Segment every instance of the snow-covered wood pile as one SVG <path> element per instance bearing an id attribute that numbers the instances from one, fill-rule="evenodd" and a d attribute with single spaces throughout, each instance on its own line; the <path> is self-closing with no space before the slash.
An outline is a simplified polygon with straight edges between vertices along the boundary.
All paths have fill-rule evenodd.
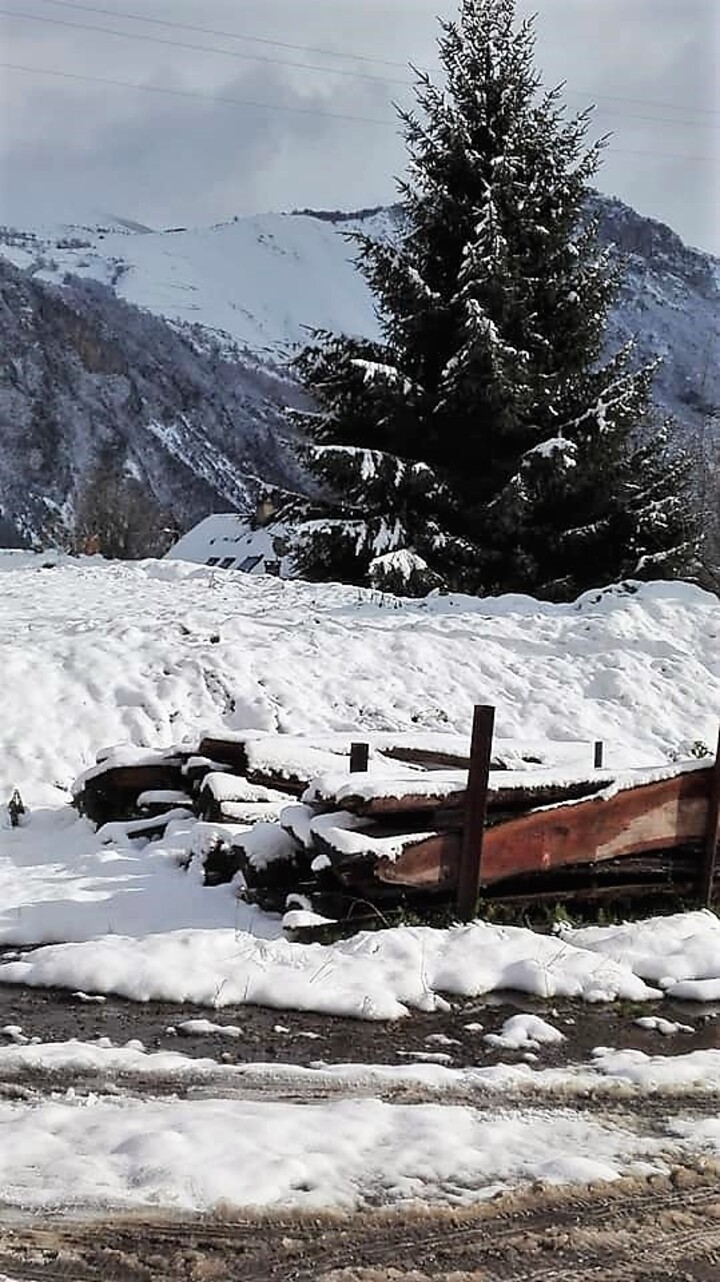
<path id="1" fill-rule="evenodd" d="M 366 736 L 366 769 L 350 771 L 359 762 L 348 734 L 292 736 L 251 731 L 203 737 L 199 742 L 157 753 L 120 748 L 99 752 L 97 764 L 77 779 L 74 804 L 111 839 L 121 830 L 132 837 L 158 836 L 175 819 L 199 821 L 206 884 L 235 880 L 241 896 L 281 912 L 310 910 L 336 920 L 409 900 L 417 906 L 455 898 L 468 852 L 470 741 L 459 734 L 377 733 Z M 548 761 L 547 748 L 497 741 L 489 764 L 484 831 L 474 855 L 482 897 L 516 900 L 700 894 L 708 865 L 711 826 L 717 834 L 718 770 L 711 761 L 690 761 L 645 771 L 615 772 L 593 767 L 593 744 L 556 744 L 561 760 Z"/>

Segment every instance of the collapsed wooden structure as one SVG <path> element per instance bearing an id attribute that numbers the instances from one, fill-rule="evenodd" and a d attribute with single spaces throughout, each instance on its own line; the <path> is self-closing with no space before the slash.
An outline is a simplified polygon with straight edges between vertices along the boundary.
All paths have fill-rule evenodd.
<path id="1" fill-rule="evenodd" d="M 454 734 L 375 733 L 362 743 L 351 743 L 348 735 L 271 736 L 257 731 L 205 737 L 196 745 L 147 754 L 122 748 L 98 754 L 98 763 L 78 780 L 73 796 L 79 809 L 102 828 L 103 836 L 158 837 L 173 824 L 199 818 L 194 838 L 208 884 L 236 879 L 239 894 L 272 910 L 300 909 L 299 922 L 308 910 L 331 921 L 363 918 L 403 902 L 418 908 L 449 901 L 462 919 L 473 915 L 479 898 L 519 905 L 538 901 L 622 899 L 668 895 L 710 902 L 719 888 L 716 873 L 720 802 L 720 736 L 717 756 L 645 770 L 615 772 L 602 768 L 600 747 L 581 744 L 563 745 L 566 760 L 550 764 L 541 752 L 493 741 L 493 709 L 477 707 L 470 740 Z"/>

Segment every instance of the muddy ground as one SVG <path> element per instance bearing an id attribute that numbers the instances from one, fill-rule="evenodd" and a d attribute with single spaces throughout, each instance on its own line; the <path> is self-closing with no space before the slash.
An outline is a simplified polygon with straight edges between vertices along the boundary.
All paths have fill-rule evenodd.
<path id="1" fill-rule="evenodd" d="M 353 1215 L 165 1218 L 122 1217 L 104 1222 L 51 1221 L 0 1226 L 0 1268 L 18 1282 L 242 1282 L 711 1282 L 720 1277 L 720 1168 L 707 1164 L 675 1168 L 669 1175 L 627 1179 L 582 1190 L 533 1189 L 504 1196 L 464 1211 L 432 1210 L 357 1213 Z"/>
<path id="2" fill-rule="evenodd" d="M 637 1048 L 649 1053 L 669 1054 L 720 1047 L 720 1005 L 696 1006 L 686 1003 L 616 1003 L 593 1006 L 566 999 L 544 1001 L 519 993 L 495 993 L 482 998 L 451 1001 L 451 1011 L 431 1013 L 413 1012 L 399 1021 L 373 1022 L 249 1006 L 225 1007 L 215 1012 L 195 1006 L 153 1002 L 141 1004 L 110 996 L 101 1004 L 87 1002 L 67 991 L 38 989 L 0 985 L 0 1028 L 19 1025 L 26 1037 L 49 1041 L 106 1037 L 119 1046 L 131 1039 L 139 1039 L 147 1050 L 172 1049 L 190 1056 L 207 1056 L 230 1063 L 279 1061 L 299 1065 L 324 1063 L 412 1063 L 416 1055 L 448 1056 L 453 1067 L 522 1061 L 523 1053 L 487 1049 L 482 1040 L 483 1033 L 499 1031 L 506 1018 L 519 1011 L 538 1013 L 563 1032 L 567 1041 L 542 1047 L 538 1062 L 546 1068 L 588 1058 L 594 1047 Z M 220 1033 L 189 1036 L 172 1031 L 185 1021 L 200 1018 L 241 1027 L 242 1035 L 232 1040 Z M 635 1018 L 655 1013 L 693 1027 L 693 1033 L 666 1037 L 636 1027 Z M 436 1040 L 439 1036 L 453 1039 L 451 1046 Z M 465 1027 L 482 1024 L 482 1030 Z"/>
<path id="3" fill-rule="evenodd" d="M 443 1208 L 363 1211 L 350 1215 L 248 1215 L 231 1211 L 210 1216 L 111 1215 L 83 1220 L 24 1215 L 12 1208 L 0 1209 L 0 1274 L 21 1282 L 278 1282 L 541 1282 L 667 1282 L 717 1282 L 720 1277 L 720 1166 L 709 1161 L 674 1168 L 668 1176 L 626 1179 L 584 1190 L 526 1189 L 460 1211 Z M 159 1003 L 138 1004 L 113 997 L 95 1004 L 68 992 L 0 986 L 0 1028 L 20 1026 L 25 1037 L 51 1041 L 105 1037 L 120 1045 L 137 1038 L 148 1050 L 169 1049 L 231 1063 L 414 1063 L 414 1055 L 448 1055 L 454 1067 L 522 1061 L 522 1053 L 486 1049 L 481 1033 L 498 1031 L 507 1016 L 518 1011 L 536 1011 L 564 1032 L 566 1042 L 540 1048 L 538 1067 L 587 1060 L 594 1046 L 635 1047 L 650 1053 L 669 1054 L 720 1047 L 720 1008 L 668 1003 L 589 1006 L 568 1000 L 542 1001 L 511 993 L 453 1002 L 450 1011 L 430 1014 L 415 1012 L 397 1022 L 375 1023 L 247 1006 L 217 1011 Z M 649 1096 L 642 1100 L 577 1100 L 575 1106 L 597 1110 L 608 1120 L 631 1127 L 641 1112 L 643 1129 L 662 1133 L 667 1116 L 675 1110 L 717 1112 L 717 1100 Z M 26 1097 L 49 1090 L 98 1090 L 104 1084 L 67 1072 L 44 1082 L 30 1075 L 0 1082 L 0 1095 Z M 667 1037 L 635 1027 L 634 1018 L 654 1012 L 693 1026 L 693 1033 Z M 238 1039 L 211 1033 L 190 1037 L 171 1031 L 185 1020 L 202 1017 L 243 1029 Z M 107 1087 L 135 1093 L 185 1092 L 174 1081 L 128 1079 Z M 567 1100 L 547 1098 L 542 1107 L 567 1107 Z M 504 1094 L 492 1101 L 498 1108 L 512 1101 Z"/>

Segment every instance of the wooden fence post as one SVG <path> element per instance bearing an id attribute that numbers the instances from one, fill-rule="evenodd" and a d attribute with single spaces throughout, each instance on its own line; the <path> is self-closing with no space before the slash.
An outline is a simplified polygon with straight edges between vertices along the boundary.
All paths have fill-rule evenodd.
<path id="1" fill-rule="evenodd" d="M 368 768 L 369 752 L 369 747 L 368 743 L 360 742 L 355 742 L 350 744 L 350 760 L 349 769 L 351 773 L 365 772 Z"/>
<path id="2" fill-rule="evenodd" d="M 703 852 L 704 856 L 702 874 L 701 897 L 705 906 L 709 906 L 712 900 L 717 858 L 718 842 L 720 838 L 720 731 L 719 729 L 714 768 L 710 772 L 707 825 Z"/>
<path id="3" fill-rule="evenodd" d="M 457 911 L 461 920 L 468 921 L 474 916 L 481 882 L 482 848 L 486 813 L 488 782 L 491 757 L 495 710 L 492 706 L 476 705 L 474 711 L 471 745 L 457 894 Z"/>
<path id="4" fill-rule="evenodd" d="M 603 741 L 595 741 L 594 748 L 594 769 L 601 769 L 603 765 L 604 747 Z"/>

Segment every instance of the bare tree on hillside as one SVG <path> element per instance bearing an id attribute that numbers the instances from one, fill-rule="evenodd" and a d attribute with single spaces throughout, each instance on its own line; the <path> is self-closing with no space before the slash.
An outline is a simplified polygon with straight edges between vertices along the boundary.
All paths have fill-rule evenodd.
<path id="1" fill-rule="evenodd" d="M 107 558 L 128 560 L 162 556 L 171 544 L 173 523 L 172 515 L 164 511 L 153 495 L 135 478 L 127 474 L 117 462 L 99 461 L 78 493 L 74 522 L 70 537 L 71 550 L 80 553 L 99 553 Z"/>

